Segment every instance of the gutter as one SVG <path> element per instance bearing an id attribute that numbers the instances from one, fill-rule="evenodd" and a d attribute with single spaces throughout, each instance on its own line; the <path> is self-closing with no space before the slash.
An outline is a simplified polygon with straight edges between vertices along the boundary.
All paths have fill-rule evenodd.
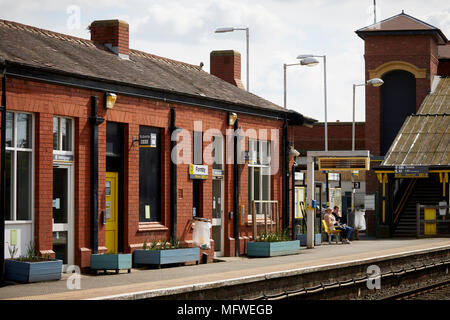
<path id="1" fill-rule="evenodd" d="M 170 114 L 170 126 L 169 130 L 171 135 L 171 148 L 170 167 L 170 222 L 171 220 L 170 226 L 171 242 L 176 244 L 177 236 L 177 165 L 176 163 L 177 161 L 176 157 L 178 152 L 174 152 L 177 147 L 177 141 L 173 139 L 173 133 L 177 130 L 176 123 L 176 109 L 171 107 Z M 174 159 L 171 158 L 174 157 Z"/>
<path id="2" fill-rule="evenodd" d="M 98 98 L 95 96 L 91 96 L 91 117 L 89 118 L 91 126 L 91 150 L 90 154 L 91 162 L 91 193 L 90 202 L 91 224 L 91 242 L 92 254 L 97 254 L 98 252 L 98 182 L 99 166 L 98 159 L 99 161 L 98 148 L 98 126 L 104 122 L 104 119 L 97 115 Z"/>

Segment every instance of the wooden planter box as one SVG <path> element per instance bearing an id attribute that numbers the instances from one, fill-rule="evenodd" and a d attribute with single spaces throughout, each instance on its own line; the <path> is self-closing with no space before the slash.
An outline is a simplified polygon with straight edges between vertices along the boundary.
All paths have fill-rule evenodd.
<path id="1" fill-rule="evenodd" d="M 297 235 L 297 240 L 300 240 L 300 245 L 302 246 L 306 246 L 307 244 L 307 235 L 305 234 L 301 234 Z M 315 234 L 314 237 L 314 245 L 317 246 L 321 245 L 322 241 L 322 234 Z"/>
<path id="2" fill-rule="evenodd" d="M 54 260 L 34 262 L 29 262 L 6 259 L 5 262 L 5 278 L 12 281 L 25 283 L 56 280 L 61 280 L 62 266 L 62 260 Z"/>
<path id="3" fill-rule="evenodd" d="M 132 254 L 92 254 L 90 257 L 90 264 L 91 264 L 90 268 L 97 271 L 102 269 L 106 274 L 106 270 L 115 270 L 118 274 L 120 270 L 127 269 L 129 274 L 131 272 L 132 262 Z"/>
<path id="4" fill-rule="evenodd" d="M 196 261 L 197 265 L 200 258 L 200 248 L 179 248 L 181 249 L 158 250 L 134 250 L 134 262 L 136 266 L 143 265 L 158 265 L 178 263 L 183 263 L 191 261 Z"/>
<path id="5" fill-rule="evenodd" d="M 280 256 L 285 255 L 298 254 L 300 249 L 300 240 L 292 240 L 294 241 L 276 242 L 248 242 L 247 247 L 247 257 L 263 257 Z"/>

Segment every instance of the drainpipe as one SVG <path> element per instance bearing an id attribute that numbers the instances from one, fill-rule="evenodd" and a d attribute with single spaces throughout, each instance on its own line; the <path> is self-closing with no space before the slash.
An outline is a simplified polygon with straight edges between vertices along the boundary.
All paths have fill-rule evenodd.
<path id="1" fill-rule="evenodd" d="M 0 176 L 1 182 L 0 186 L 1 190 L 0 199 L 1 203 L 0 208 L 0 283 L 3 283 L 4 279 L 4 266 L 5 234 L 5 230 L 6 192 L 5 168 L 6 136 L 6 81 L 5 68 L 3 71 L 2 86 L 1 111 L 1 153 L 0 160 L 1 164 L 0 169 Z"/>
<path id="2" fill-rule="evenodd" d="M 172 242 L 175 243 L 177 239 L 177 162 L 177 152 L 175 151 L 177 147 L 177 139 L 172 134 L 177 130 L 176 123 L 176 110 L 173 108 L 171 108 L 170 119 L 171 148 L 170 173 L 170 200 L 171 198 L 170 207 L 171 225 L 170 229 Z"/>
<path id="3" fill-rule="evenodd" d="M 295 211 L 296 207 L 295 198 L 295 190 L 296 192 L 295 185 L 295 172 L 296 162 L 294 161 L 292 168 L 291 178 L 292 182 L 292 190 L 291 195 L 292 193 L 292 201 L 291 199 L 292 206 L 292 210 L 291 208 L 292 214 L 291 212 L 292 219 L 291 223 L 292 237 L 293 240 L 296 240 L 295 227 Z"/>
<path id="4" fill-rule="evenodd" d="M 91 117 L 89 118 L 91 126 L 91 196 L 90 200 L 91 222 L 91 245 L 93 254 L 98 254 L 98 159 L 98 126 L 105 120 L 97 115 L 98 98 L 95 96 L 91 96 Z"/>
<path id="5" fill-rule="evenodd" d="M 234 127 L 234 151 L 233 174 L 233 191 L 234 195 L 233 200 L 234 200 L 233 204 L 234 218 L 234 227 L 235 249 L 235 256 L 238 257 L 239 255 L 239 178 L 238 173 L 239 175 L 238 164 L 238 146 L 239 138 L 237 134 L 238 130 L 238 119 L 235 120 Z"/>
<path id="6" fill-rule="evenodd" d="M 282 184 L 283 186 L 282 191 L 283 207 L 282 205 L 283 210 L 282 215 L 282 229 L 284 230 L 289 227 L 289 182 L 288 178 L 289 172 L 288 174 L 289 162 L 288 164 L 289 159 L 287 154 L 288 144 L 288 131 L 286 118 L 284 121 L 282 139 Z"/>

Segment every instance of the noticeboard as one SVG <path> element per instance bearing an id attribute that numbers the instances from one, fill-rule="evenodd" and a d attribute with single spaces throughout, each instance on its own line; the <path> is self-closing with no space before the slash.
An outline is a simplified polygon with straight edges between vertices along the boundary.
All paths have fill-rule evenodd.
<path id="1" fill-rule="evenodd" d="M 157 134 L 155 133 L 151 133 L 149 134 L 140 134 L 139 137 L 139 147 L 144 148 L 156 148 L 157 146 Z"/>

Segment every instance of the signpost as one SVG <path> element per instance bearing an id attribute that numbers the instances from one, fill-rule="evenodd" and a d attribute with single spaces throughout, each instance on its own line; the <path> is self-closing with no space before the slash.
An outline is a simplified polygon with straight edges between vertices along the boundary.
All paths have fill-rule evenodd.
<path id="1" fill-rule="evenodd" d="M 189 167 L 189 175 L 190 179 L 194 179 L 195 180 L 197 179 L 204 180 L 208 179 L 208 166 L 206 165 L 198 165 L 190 164 Z"/>
<path id="2" fill-rule="evenodd" d="M 395 178 L 428 178 L 429 174 L 429 167 L 427 166 L 395 166 Z"/>

